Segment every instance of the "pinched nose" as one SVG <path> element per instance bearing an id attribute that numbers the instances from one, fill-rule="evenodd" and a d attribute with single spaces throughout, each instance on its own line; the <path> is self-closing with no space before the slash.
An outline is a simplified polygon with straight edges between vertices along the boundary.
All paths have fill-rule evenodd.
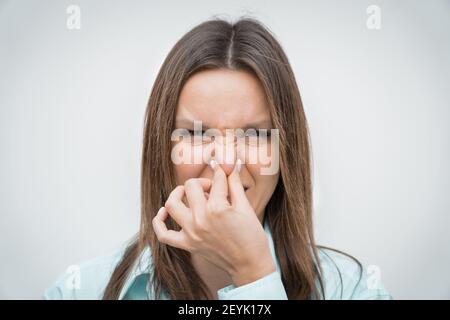
<path id="1" fill-rule="evenodd" d="M 231 174 L 235 166 L 236 158 L 237 160 L 235 147 L 233 144 L 229 143 L 225 145 L 220 145 L 215 148 L 214 153 L 214 157 L 216 161 L 221 167 L 227 176 Z"/>
<path id="2" fill-rule="evenodd" d="M 221 167 L 227 176 L 231 174 L 234 168 L 234 163 L 232 164 L 222 164 L 224 163 L 220 164 Z"/>

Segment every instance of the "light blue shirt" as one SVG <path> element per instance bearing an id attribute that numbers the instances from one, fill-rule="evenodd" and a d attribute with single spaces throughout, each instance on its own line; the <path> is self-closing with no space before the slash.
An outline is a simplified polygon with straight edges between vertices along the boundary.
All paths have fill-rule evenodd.
<path id="1" fill-rule="evenodd" d="M 379 273 L 374 272 L 368 273 L 366 268 L 363 268 L 361 277 L 361 268 L 354 260 L 344 255 L 328 249 L 318 248 L 318 254 L 322 269 L 322 276 L 325 293 L 325 299 L 393 299 L 377 277 Z M 44 299 L 101 299 L 110 277 L 115 267 L 120 260 L 126 249 L 124 245 L 114 253 L 90 260 L 77 265 L 70 266 L 65 273 L 60 276 L 52 286 L 45 290 Z M 264 227 L 272 255 L 276 264 L 276 271 L 254 282 L 238 287 L 231 285 L 217 291 L 218 300 L 246 299 L 251 300 L 265 299 L 270 300 L 284 300 L 288 298 L 281 279 L 279 262 L 275 254 L 272 236 L 267 223 Z M 152 266 L 151 252 L 148 246 L 142 253 L 132 269 L 120 293 L 120 299 L 154 299 L 148 281 Z M 162 299 L 169 299 L 167 295 L 163 295 Z"/>

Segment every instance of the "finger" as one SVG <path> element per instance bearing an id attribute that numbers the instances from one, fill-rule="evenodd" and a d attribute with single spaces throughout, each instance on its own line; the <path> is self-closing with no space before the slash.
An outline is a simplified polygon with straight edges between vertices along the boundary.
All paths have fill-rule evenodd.
<path id="1" fill-rule="evenodd" d="M 212 182 L 210 179 L 206 178 L 198 178 L 202 187 L 204 191 L 204 195 L 207 200 L 208 200 L 209 196 L 209 191 L 211 187 Z M 189 204 L 185 193 L 185 195 L 183 198 L 183 203 L 187 206 L 189 207 Z"/>
<path id="2" fill-rule="evenodd" d="M 232 172 L 228 177 L 228 184 L 231 204 L 236 210 L 241 211 L 247 211 L 251 206 L 245 193 L 245 191 L 241 181 L 239 172 L 242 165 L 241 159 L 238 159 Z"/>
<path id="3" fill-rule="evenodd" d="M 215 160 L 211 160 L 210 165 L 214 171 L 214 175 L 212 181 L 212 185 L 210 190 L 209 201 L 213 201 L 219 203 L 228 203 L 227 196 L 228 198 L 228 184 L 226 175 L 222 168 L 218 164 Z"/>
<path id="4" fill-rule="evenodd" d="M 152 221 L 153 229 L 159 241 L 174 247 L 186 250 L 189 249 L 187 245 L 188 241 L 186 234 L 183 230 L 180 231 L 168 230 L 165 224 L 165 220 L 166 220 L 169 214 L 165 207 L 162 207 Z"/>
<path id="5" fill-rule="evenodd" d="M 165 204 L 165 210 L 168 211 L 171 216 L 175 221 L 179 225 L 183 228 L 188 226 L 192 219 L 192 214 L 187 206 L 183 202 L 183 198 L 185 194 L 185 190 L 184 186 L 177 186 L 170 194 Z"/>
<path id="6" fill-rule="evenodd" d="M 211 179 L 203 178 L 199 178 L 200 181 L 202 185 L 204 191 L 204 195 L 207 201 L 209 198 L 209 192 L 211 188 L 212 184 L 212 180 Z"/>
<path id="7" fill-rule="evenodd" d="M 205 196 L 205 191 L 208 191 L 211 186 L 211 180 L 204 178 L 195 178 L 185 181 L 184 189 L 189 206 L 193 212 L 193 214 L 201 214 L 204 210 L 207 200 Z"/>
<path id="8" fill-rule="evenodd" d="M 202 186 L 203 190 L 206 192 L 208 192 L 210 189 L 212 184 L 212 180 L 207 178 L 198 178 L 199 181 Z"/>

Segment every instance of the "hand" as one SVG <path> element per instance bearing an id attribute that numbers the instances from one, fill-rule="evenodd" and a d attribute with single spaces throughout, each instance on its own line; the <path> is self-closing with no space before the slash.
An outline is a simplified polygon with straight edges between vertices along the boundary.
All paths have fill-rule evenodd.
<path id="1" fill-rule="evenodd" d="M 213 165 L 214 175 L 212 180 L 203 178 L 190 179 L 185 182 L 184 186 L 177 186 L 171 193 L 165 204 L 153 220 L 153 228 L 159 240 L 163 243 L 201 255 L 206 259 L 229 273 L 235 285 L 240 286 L 257 280 L 275 271 L 275 266 L 264 230 L 248 200 L 241 182 L 238 170 L 240 160 L 238 160 L 232 172 L 228 177 L 218 164 Z M 164 222 L 169 214 L 181 227 L 181 231 L 168 230 Z M 188 206 L 183 202 L 184 196 L 187 200 Z M 209 190 L 209 197 L 204 196 Z"/>

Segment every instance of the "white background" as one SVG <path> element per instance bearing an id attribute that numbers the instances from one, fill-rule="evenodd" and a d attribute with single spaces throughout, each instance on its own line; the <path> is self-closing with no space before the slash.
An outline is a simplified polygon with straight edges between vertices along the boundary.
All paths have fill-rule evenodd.
<path id="1" fill-rule="evenodd" d="M 0 1 L 0 298 L 40 298 L 42 293 L 69 265 L 107 253 L 126 241 L 139 229 L 139 173 L 144 110 L 156 74 L 165 56 L 177 40 L 192 27 L 214 15 L 230 19 L 246 14 L 259 19 L 275 33 L 287 53 L 298 81 L 310 126 L 313 145 L 315 184 L 315 223 L 318 242 L 349 252 L 367 265 L 379 265 L 383 283 L 395 298 L 450 298 L 450 169 L 450 128 L 450 1 L 210 1 Z M 69 30 L 66 26 L 67 8 L 72 3 L 81 8 L 81 30 Z M 366 26 L 368 6 L 373 4 L 381 8 L 381 30 L 369 30 Z"/>

